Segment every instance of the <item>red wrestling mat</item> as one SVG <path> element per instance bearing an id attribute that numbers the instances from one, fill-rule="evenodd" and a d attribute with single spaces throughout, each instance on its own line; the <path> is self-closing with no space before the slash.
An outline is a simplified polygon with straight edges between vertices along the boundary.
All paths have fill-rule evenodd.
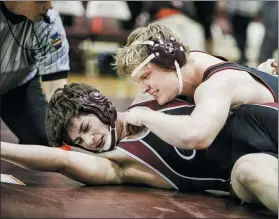
<path id="1" fill-rule="evenodd" d="M 17 185 L 5 183 L 1 183 L 1 217 L 37 218 L 41 217 L 48 218 L 150 218 L 249 218 L 253 219 L 278 218 L 265 210 L 247 208 L 249 207 L 229 203 L 226 195 L 216 195 L 207 193 L 203 194 L 187 194 L 170 191 L 140 187 L 132 186 L 100 186 L 88 187 L 67 178 L 57 173 L 43 173 L 34 171 L 26 170 L 3 161 L 1 161 L 1 174 L 12 175 L 27 185 Z"/>

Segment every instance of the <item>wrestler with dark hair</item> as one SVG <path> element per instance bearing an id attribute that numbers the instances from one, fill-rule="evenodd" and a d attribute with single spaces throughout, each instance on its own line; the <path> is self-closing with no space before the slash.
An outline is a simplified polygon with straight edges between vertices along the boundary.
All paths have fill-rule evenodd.
<path id="1" fill-rule="evenodd" d="M 251 203 L 260 202 L 276 213 L 278 199 L 264 201 L 270 196 L 266 189 L 276 194 L 278 189 L 277 156 L 278 131 L 276 130 L 278 118 L 278 109 L 271 104 L 263 105 L 241 105 L 238 110 L 232 111 L 225 125 L 208 149 L 200 150 L 186 150 L 180 149 L 163 141 L 146 128 L 134 135 L 128 135 L 125 129 L 124 123 L 127 112 L 117 112 L 111 102 L 97 90 L 87 84 L 70 84 L 61 89 L 57 90 L 51 99 L 47 111 L 46 124 L 49 141 L 56 146 L 67 144 L 84 148 L 93 152 L 103 152 L 95 154 L 72 151 L 65 151 L 58 148 L 51 148 L 34 145 L 19 145 L 2 142 L 1 147 L 1 159 L 32 170 L 58 172 L 73 179 L 89 185 L 112 184 L 123 184 L 130 183 L 149 186 L 157 188 L 172 189 L 183 191 L 194 191 L 215 190 L 230 191 L 242 200 Z M 135 104 L 130 108 L 143 107 L 164 113 L 178 116 L 183 115 L 189 115 L 196 106 L 180 99 L 176 99 L 163 106 L 159 105 L 155 100 L 146 101 Z M 259 178 L 245 178 L 244 172 L 248 170 L 244 157 L 253 154 L 249 161 L 262 171 L 268 171 L 269 181 L 263 181 Z M 262 186 L 260 191 L 253 189 L 254 183 Z M 272 155 L 270 161 L 266 162 L 261 158 Z"/>
<path id="2" fill-rule="evenodd" d="M 62 89 L 57 89 L 49 103 L 46 114 L 46 128 L 50 146 L 51 145 L 60 146 L 64 144 L 72 145 L 96 152 L 111 150 L 115 147 L 116 141 L 115 123 L 117 118 L 117 113 L 115 108 L 109 100 L 96 89 L 91 86 L 84 84 L 71 84 L 70 86 L 66 86 Z M 68 128 L 72 127 L 72 118 L 79 118 L 82 116 L 90 115 L 94 114 L 99 121 L 110 128 L 110 133 L 109 138 L 106 145 L 101 145 L 104 141 L 103 135 L 100 135 L 98 139 L 98 145 L 86 144 L 85 141 L 80 138 L 73 140 L 68 136 Z M 95 142 L 98 136 L 95 136 L 94 140 Z M 92 138 L 89 143 L 93 143 Z M 84 124 L 85 127 L 88 124 Z M 103 148 L 99 150 L 101 146 Z"/>

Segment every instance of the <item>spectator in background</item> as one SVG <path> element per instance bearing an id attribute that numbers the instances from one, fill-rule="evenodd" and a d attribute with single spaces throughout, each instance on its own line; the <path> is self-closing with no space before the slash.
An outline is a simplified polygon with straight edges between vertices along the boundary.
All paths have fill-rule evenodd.
<path id="1" fill-rule="evenodd" d="M 126 1 L 129 8 L 131 12 L 131 19 L 128 21 L 123 21 L 123 28 L 127 30 L 130 30 L 134 28 L 135 26 L 136 20 L 138 16 L 139 16 L 141 12 L 145 2 L 141 1 Z"/>
<path id="2" fill-rule="evenodd" d="M 258 15 L 262 3 L 259 1 L 239 1 L 231 0 L 227 2 L 227 10 L 229 14 L 229 18 L 231 22 L 231 25 L 234 37 L 235 37 L 238 48 L 240 51 L 240 56 L 238 62 L 238 63 L 242 65 L 246 65 L 248 60 L 245 53 L 247 38 L 247 30 L 248 26 L 253 19 Z"/>
<path id="3" fill-rule="evenodd" d="M 145 2 L 142 12 L 138 19 L 138 26 L 145 26 L 151 23 L 155 22 L 155 23 L 167 26 L 175 33 L 175 35 L 179 37 L 183 43 L 188 45 L 192 48 L 198 50 L 205 50 L 204 45 L 204 38 L 202 32 L 202 28 L 192 22 L 195 16 L 195 12 L 193 2 L 186 2 L 178 0 L 174 1 L 153 1 Z"/>
<path id="4" fill-rule="evenodd" d="M 166 23 L 161 19 L 173 16 L 173 22 L 169 22 L 173 25 L 168 25 L 186 44 L 190 45 L 189 41 L 191 36 L 189 29 L 185 27 L 189 23 L 184 19 L 186 16 L 200 24 L 203 28 L 205 41 L 205 52 L 212 54 L 212 40 L 211 25 L 213 21 L 215 13 L 216 3 L 215 1 L 186 1 L 174 0 L 172 1 L 160 1 L 146 2 L 144 10 L 147 16 L 147 20 L 150 22 L 156 21 L 160 21 L 161 25 Z M 146 25 L 146 22 L 140 25 L 142 26 Z M 198 49 L 203 49 L 202 47 Z"/>
<path id="5" fill-rule="evenodd" d="M 261 13 L 261 19 L 263 24 L 265 28 L 265 35 L 261 46 L 259 58 L 259 63 L 273 56 L 273 53 L 276 48 L 278 49 L 278 1 L 265 1 L 267 2 L 263 2 L 263 5 Z"/>
<path id="6" fill-rule="evenodd" d="M 216 1 L 194 1 L 194 7 L 196 12 L 195 19 L 196 21 L 202 25 L 204 29 L 205 41 L 205 51 L 210 54 L 212 54 L 213 50 L 213 41 L 212 37 L 211 26 L 215 16 L 216 8 Z"/>

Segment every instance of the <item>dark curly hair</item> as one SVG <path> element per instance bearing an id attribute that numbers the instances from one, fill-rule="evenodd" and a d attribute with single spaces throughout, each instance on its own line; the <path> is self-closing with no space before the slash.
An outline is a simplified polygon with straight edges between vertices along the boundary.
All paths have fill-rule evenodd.
<path id="1" fill-rule="evenodd" d="M 89 85 L 81 83 L 71 83 L 73 84 L 66 85 L 62 88 L 57 89 L 51 98 L 47 107 L 45 121 L 46 125 L 46 129 L 48 140 L 50 145 L 58 147 L 66 144 L 73 145 L 67 133 L 67 127 L 70 125 L 72 118 L 77 117 L 81 115 L 93 114 L 97 116 L 103 123 L 111 126 L 115 122 L 117 115 L 116 109 L 113 105 L 100 91 Z"/>

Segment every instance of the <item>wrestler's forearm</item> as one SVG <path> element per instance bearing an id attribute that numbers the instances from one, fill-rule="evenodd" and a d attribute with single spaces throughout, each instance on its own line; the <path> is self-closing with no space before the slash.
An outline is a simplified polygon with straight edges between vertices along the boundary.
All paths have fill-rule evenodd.
<path id="1" fill-rule="evenodd" d="M 183 149 L 198 149 L 199 145 L 200 133 L 197 126 L 193 123 L 193 119 L 189 116 L 185 116 L 169 115 L 162 113 L 154 111 L 147 111 L 142 114 L 141 118 L 141 122 L 156 135 L 166 142 L 173 146 Z"/>
<path id="2" fill-rule="evenodd" d="M 109 160 L 108 159 L 87 154 L 71 151 L 66 151 L 56 148 L 50 148 L 45 146 L 33 145 L 26 145 L 12 144 L 4 142 L 1 142 L 1 159 L 15 164 L 24 168 L 38 171 L 51 172 L 58 172 L 72 179 L 83 183 L 92 185 L 109 184 L 118 184 L 122 182 L 121 176 L 121 168 L 120 168 Z"/>
<path id="3" fill-rule="evenodd" d="M 53 172 L 58 172 L 67 165 L 67 152 L 57 148 L 50 148 L 45 146 L 33 145 L 24 145 L 14 144 L 3 142 L 1 142 L 1 159 L 11 163 L 15 164 L 24 168 L 29 169 L 40 171 Z"/>

